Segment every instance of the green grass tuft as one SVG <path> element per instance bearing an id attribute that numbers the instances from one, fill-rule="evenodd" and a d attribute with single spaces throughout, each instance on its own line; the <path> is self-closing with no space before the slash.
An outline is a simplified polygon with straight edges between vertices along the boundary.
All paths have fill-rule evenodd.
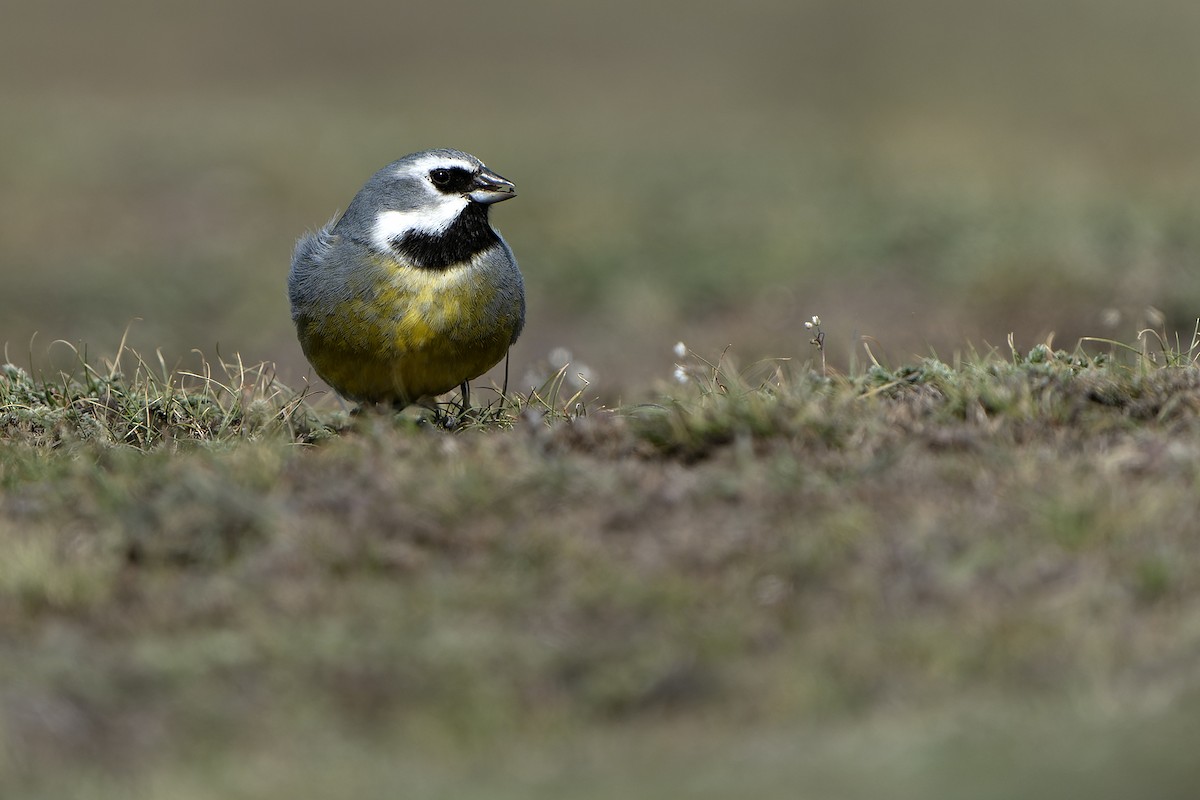
<path id="1" fill-rule="evenodd" d="M 78 353 L 74 370 L 49 377 L 35 377 L 12 363 L 0 366 L 0 428 L 6 439 L 52 448 L 70 441 L 89 441 L 147 449 L 170 441 L 221 442 L 284 436 L 294 441 L 313 441 L 334 431 L 318 422 L 301 393 L 291 391 L 278 382 L 265 364 L 248 367 L 239 360 L 214 364 L 202 357 L 198 371 L 169 370 L 161 358 L 155 366 L 122 345 L 115 360 L 100 367 L 90 362 L 84 353 Z"/>

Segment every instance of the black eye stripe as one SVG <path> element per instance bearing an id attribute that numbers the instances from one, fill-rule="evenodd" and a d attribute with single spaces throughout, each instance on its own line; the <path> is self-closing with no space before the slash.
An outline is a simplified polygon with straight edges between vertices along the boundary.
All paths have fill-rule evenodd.
<path id="1" fill-rule="evenodd" d="M 429 178 L 436 188 L 445 193 L 463 193 L 467 191 L 474 179 L 474 172 L 461 167 L 432 168 L 429 173 Z"/>

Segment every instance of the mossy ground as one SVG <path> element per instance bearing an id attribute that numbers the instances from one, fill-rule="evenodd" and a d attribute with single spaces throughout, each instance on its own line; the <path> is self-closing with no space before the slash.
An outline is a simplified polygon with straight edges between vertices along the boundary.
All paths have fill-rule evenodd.
<path id="1" fill-rule="evenodd" d="M 1032 352 L 824 377 L 808 365 L 767 364 L 743 371 L 688 355 L 678 382 L 655 403 L 605 410 L 546 386 L 452 432 L 409 415 L 347 414 L 278 386 L 263 369 L 222 368 L 223 380 L 154 373 L 127 353 L 129 374 L 91 367 L 46 383 L 10 366 L 0 379 L 0 596 L 4 795 L 217 797 L 362 796 L 469 797 L 727 796 L 751 789 L 760 796 L 1056 796 L 1067 787 L 1091 786 L 1091 796 L 1176 795 L 1194 782 L 1200 628 L 1200 554 L 1195 501 L 1200 484 L 1200 372 L 1183 352 L 1152 365 L 1143 355 L 1092 356 L 1037 347 Z"/>

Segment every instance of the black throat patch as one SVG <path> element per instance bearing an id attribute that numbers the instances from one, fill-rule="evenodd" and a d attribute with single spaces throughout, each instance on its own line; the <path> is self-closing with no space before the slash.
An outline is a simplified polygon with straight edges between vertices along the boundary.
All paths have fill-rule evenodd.
<path id="1" fill-rule="evenodd" d="M 471 202 L 445 231 L 439 234 L 411 231 L 391 241 L 392 250 L 415 266 L 423 269 L 440 270 L 469 261 L 472 257 L 498 244 L 501 240 L 488 222 L 488 206 Z"/>

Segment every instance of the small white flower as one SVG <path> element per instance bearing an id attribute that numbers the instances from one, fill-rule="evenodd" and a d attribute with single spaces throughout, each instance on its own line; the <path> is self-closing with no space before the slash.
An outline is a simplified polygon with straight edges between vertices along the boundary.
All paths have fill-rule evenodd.
<path id="1" fill-rule="evenodd" d="M 681 359 L 685 357 L 687 353 L 687 349 L 685 343 L 680 341 L 675 344 L 673 350 L 676 357 Z"/>
<path id="2" fill-rule="evenodd" d="M 812 321 L 813 325 L 819 327 L 821 323 L 820 317 L 816 315 L 812 315 Z"/>
<path id="3" fill-rule="evenodd" d="M 680 384 L 684 384 L 688 383 L 689 379 L 688 373 L 684 367 L 676 365 L 673 375 L 676 382 Z"/>
<path id="4" fill-rule="evenodd" d="M 811 321 L 806 321 L 803 326 L 807 329 L 811 329 L 815 326 L 814 325 Z"/>

